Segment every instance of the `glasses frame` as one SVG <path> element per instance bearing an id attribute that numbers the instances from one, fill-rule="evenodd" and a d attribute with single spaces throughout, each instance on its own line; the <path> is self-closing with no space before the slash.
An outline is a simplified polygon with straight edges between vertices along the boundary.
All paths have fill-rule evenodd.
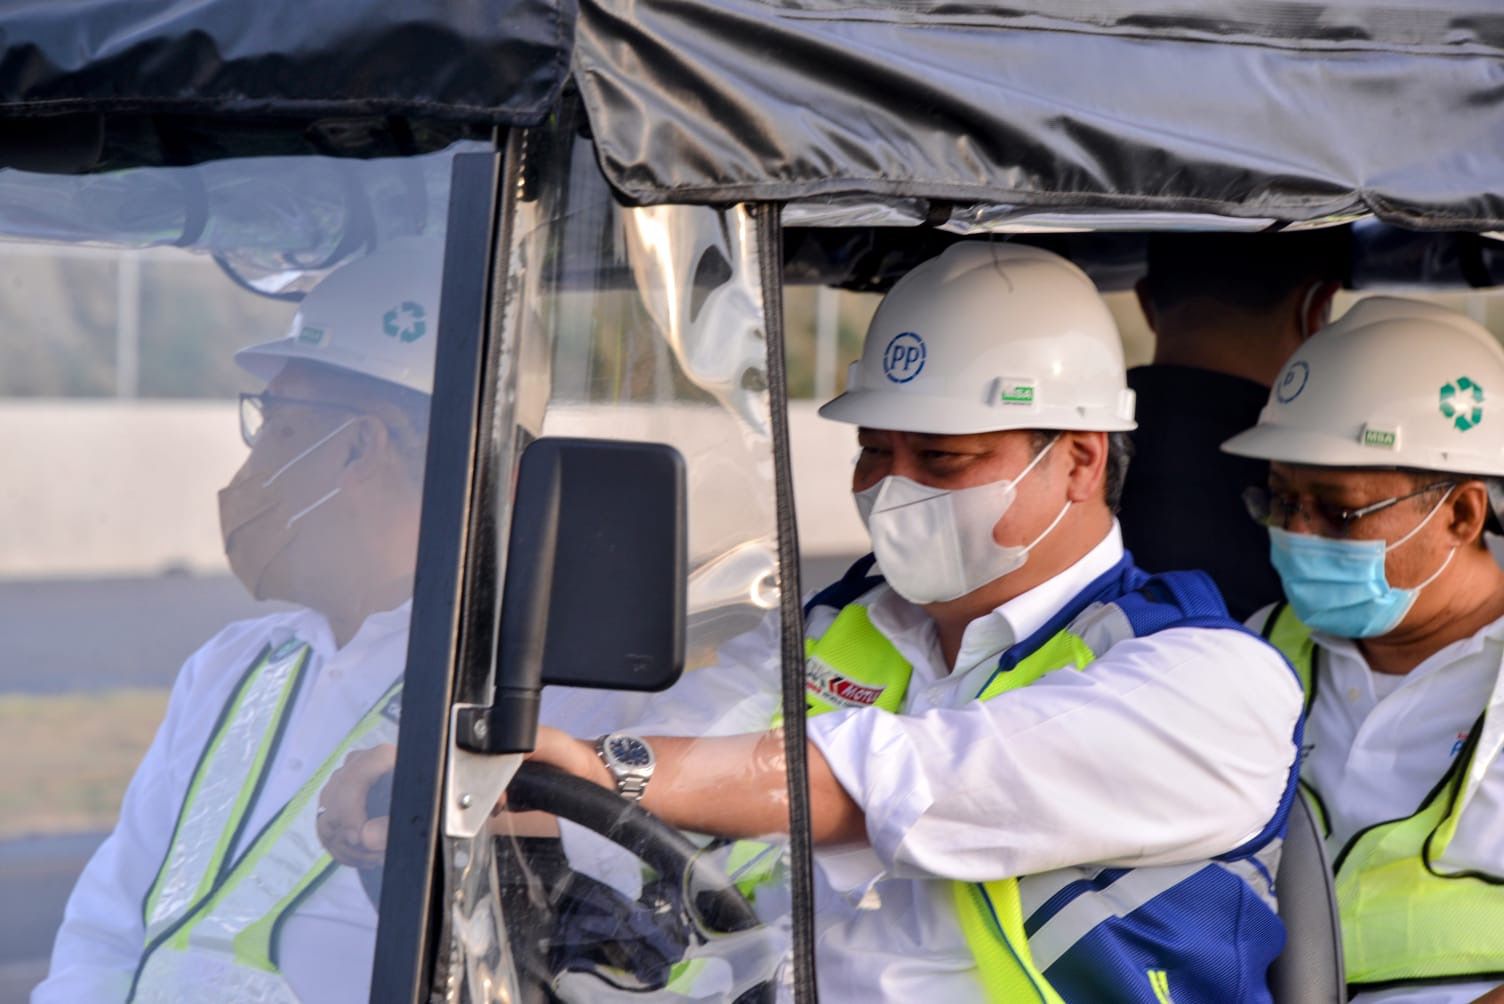
<path id="1" fill-rule="evenodd" d="M 1357 508 L 1328 510 L 1317 506 L 1315 512 L 1309 511 L 1300 502 L 1298 497 L 1285 494 L 1277 494 L 1264 486 L 1251 486 L 1243 491 L 1242 498 L 1251 518 L 1262 526 L 1277 526 L 1287 530 L 1291 516 L 1300 515 L 1306 523 L 1319 522 L 1332 527 L 1342 536 L 1346 536 L 1353 525 L 1362 519 L 1390 508 L 1400 503 L 1442 488 L 1453 489 L 1462 481 L 1451 479 L 1433 482 L 1410 493 L 1379 500 Z M 1285 512 L 1284 518 L 1276 520 L 1274 513 L 1276 504 Z M 1297 500 L 1295 505 L 1287 505 L 1284 500 L 1293 497 Z"/>
<path id="2" fill-rule="evenodd" d="M 290 397 L 263 392 L 242 392 L 239 396 L 239 421 L 241 438 L 247 447 L 254 448 L 261 428 L 265 425 L 267 406 L 283 406 L 288 405 L 342 412 L 354 415 L 364 415 L 368 413 L 363 410 L 349 405 L 311 399 Z"/>

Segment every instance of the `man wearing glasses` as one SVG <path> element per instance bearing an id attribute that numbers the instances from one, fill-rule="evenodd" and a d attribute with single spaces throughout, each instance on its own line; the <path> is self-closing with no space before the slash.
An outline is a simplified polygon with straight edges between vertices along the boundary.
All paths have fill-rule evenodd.
<path id="1" fill-rule="evenodd" d="M 1277 380 L 1257 425 L 1223 444 L 1228 453 L 1270 460 L 1269 489 L 1249 491 L 1249 509 L 1268 528 L 1272 561 L 1288 599 L 1253 616 L 1249 623 L 1285 653 L 1303 678 L 1308 710 L 1302 783 L 1325 826 L 1336 873 L 1347 977 L 1355 1002 L 1446 1004 L 1504 1000 L 1504 709 L 1504 574 L 1484 543 L 1504 473 L 1504 418 L 1497 397 L 1504 388 L 1504 351 L 1487 331 L 1467 318 L 1429 303 L 1372 297 L 1296 351 Z"/>
<path id="2" fill-rule="evenodd" d="M 55 946 L 49 978 L 34 991 L 33 1004 L 178 1000 L 340 1002 L 366 1000 L 376 916 L 355 871 L 334 867 L 314 837 L 318 790 L 351 749 L 395 740 L 416 553 L 441 262 L 438 246 L 396 241 L 331 275 L 306 297 L 286 337 L 239 351 L 236 362 L 268 383 L 264 392 L 241 397 L 241 432 L 251 453 L 218 499 L 226 551 L 232 572 L 255 597 L 296 605 L 289 610 L 227 626 L 190 657 L 175 683 L 166 718 L 127 791 L 117 827 L 88 864 L 72 896 Z"/>

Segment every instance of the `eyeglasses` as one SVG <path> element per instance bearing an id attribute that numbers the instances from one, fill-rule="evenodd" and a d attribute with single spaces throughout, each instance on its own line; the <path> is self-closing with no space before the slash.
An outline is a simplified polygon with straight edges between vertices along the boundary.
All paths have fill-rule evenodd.
<path id="1" fill-rule="evenodd" d="M 271 408 L 293 406 L 357 414 L 366 414 L 359 408 L 335 403 L 263 393 L 241 393 L 239 397 L 239 412 L 240 430 L 243 441 L 249 447 L 254 447 L 265 424 L 267 410 Z"/>
<path id="2" fill-rule="evenodd" d="M 1291 519 L 1298 516 L 1305 522 L 1313 522 L 1333 528 L 1341 535 L 1346 535 L 1357 521 L 1405 501 L 1442 488 L 1451 489 L 1457 486 L 1457 481 L 1438 481 L 1404 495 L 1383 499 L 1361 507 L 1351 509 L 1341 508 L 1317 499 L 1310 499 L 1308 510 L 1300 496 L 1291 493 L 1277 494 L 1260 485 L 1246 488 L 1242 496 L 1247 511 L 1252 519 L 1261 525 L 1287 528 Z"/>

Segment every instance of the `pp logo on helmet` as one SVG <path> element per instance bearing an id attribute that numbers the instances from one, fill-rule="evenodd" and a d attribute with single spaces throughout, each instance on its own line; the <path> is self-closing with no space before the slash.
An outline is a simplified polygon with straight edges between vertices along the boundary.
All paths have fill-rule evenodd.
<path id="1" fill-rule="evenodd" d="M 1290 403 L 1304 390 L 1309 378 L 1309 367 L 1305 361 L 1297 361 L 1284 372 L 1275 389 L 1276 397 L 1282 403 Z"/>
<path id="2" fill-rule="evenodd" d="M 1439 390 L 1440 400 L 1439 406 L 1442 416 L 1452 421 L 1454 428 L 1464 432 L 1478 425 L 1482 421 L 1484 394 L 1482 388 L 1464 375 L 1453 382 L 1445 383 Z"/>
<path id="3" fill-rule="evenodd" d="M 386 335 L 397 338 L 404 343 L 412 343 L 421 338 L 426 332 L 425 312 L 421 304 L 410 301 L 404 301 L 399 305 L 387 311 L 383 318 L 383 330 Z"/>
<path id="4" fill-rule="evenodd" d="M 906 383 L 917 377 L 924 367 L 926 359 L 926 347 L 922 338 L 916 332 L 902 332 L 894 337 L 885 348 L 882 359 L 883 372 L 890 381 L 897 383 Z"/>

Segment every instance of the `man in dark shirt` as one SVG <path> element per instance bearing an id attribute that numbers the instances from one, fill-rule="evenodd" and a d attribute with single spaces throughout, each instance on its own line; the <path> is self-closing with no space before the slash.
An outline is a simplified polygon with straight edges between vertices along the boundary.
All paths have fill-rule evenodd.
<path id="1" fill-rule="evenodd" d="M 1221 453 L 1222 440 L 1255 424 L 1277 374 L 1295 348 L 1325 322 L 1349 261 L 1348 234 L 1344 228 L 1288 234 L 1163 234 L 1150 237 L 1147 273 L 1137 286 L 1139 301 L 1157 341 L 1152 365 L 1130 369 L 1127 380 L 1137 395 L 1137 430 L 1132 433 L 1135 450 L 1119 512 L 1125 542 L 1141 566 L 1152 571 L 1195 568 L 1206 570 L 1220 587 L 1231 613 L 1240 619 L 1281 597 L 1279 582 L 1269 563 L 1267 532 L 1247 517 L 1241 498 L 1244 488 L 1266 482 L 1266 464 Z"/>

